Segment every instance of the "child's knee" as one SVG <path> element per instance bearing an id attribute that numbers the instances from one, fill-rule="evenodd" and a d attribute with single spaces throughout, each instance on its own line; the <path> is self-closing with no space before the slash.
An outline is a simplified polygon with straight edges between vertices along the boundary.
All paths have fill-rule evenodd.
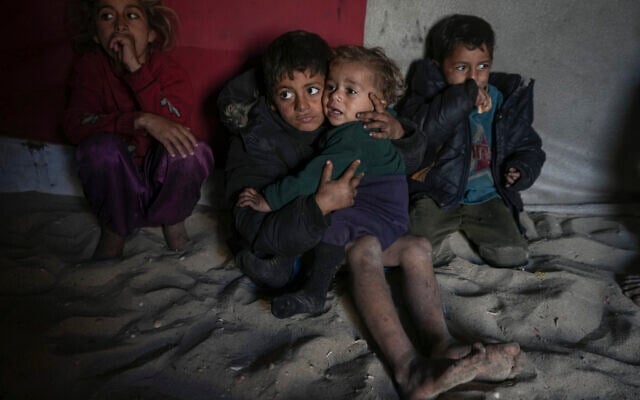
<path id="1" fill-rule="evenodd" d="M 379 241 L 374 236 L 367 236 L 357 239 L 354 243 L 348 247 L 347 257 L 350 265 L 363 263 L 368 264 L 367 260 L 374 259 L 381 260 L 382 253 Z"/>
<path id="2" fill-rule="evenodd" d="M 194 154 L 186 157 L 185 158 L 177 157 L 170 159 L 170 163 L 174 166 L 178 167 L 184 174 L 182 175 L 201 176 L 207 177 L 213 169 L 214 163 L 214 158 L 210 147 L 204 143 L 199 143 L 199 145 L 194 148 Z"/>
<path id="3" fill-rule="evenodd" d="M 506 268 L 524 266 L 528 261 L 528 250 L 526 246 L 518 246 L 514 245 L 512 246 L 493 247 L 483 246 L 479 248 L 479 254 L 485 262 L 494 267 Z"/>

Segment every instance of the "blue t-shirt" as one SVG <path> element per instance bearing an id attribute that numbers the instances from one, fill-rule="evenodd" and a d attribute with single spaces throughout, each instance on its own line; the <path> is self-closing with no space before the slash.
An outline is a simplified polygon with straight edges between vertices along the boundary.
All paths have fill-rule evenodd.
<path id="1" fill-rule="evenodd" d="M 496 189 L 491 172 L 491 147 L 493 122 L 496 111 L 501 105 L 503 97 L 499 90 L 495 87 L 489 84 L 488 91 L 492 106 L 491 110 L 479 114 L 475 107 L 469 116 L 470 131 L 472 146 L 470 169 L 465 191 L 462 200 L 462 204 L 477 204 L 485 202 L 499 196 Z"/>

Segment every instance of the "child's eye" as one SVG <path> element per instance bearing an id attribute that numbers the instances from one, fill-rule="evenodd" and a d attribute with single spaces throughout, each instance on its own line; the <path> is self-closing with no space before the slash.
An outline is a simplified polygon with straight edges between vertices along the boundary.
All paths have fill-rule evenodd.
<path id="1" fill-rule="evenodd" d="M 280 99 L 284 100 L 288 100 L 292 98 L 293 96 L 293 95 L 290 91 L 284 90 L 280 92 L 279 91 L 278 95 Z"/>
<path id="2" fill-rule="evenodd" d="M 456 71 L 460 71 L 462 72 L 466 70 L 466 66 L 464 65 L 459 65 L 454 67 Z"/>
<path id="3" fill-rule="evenodd" d="M 330 84 L 326 84 L 325 87 L 326 90 L 330 93 L 334 92 L 336 89 L 336 87 L 334 85 Z"/>
<path id="4" fill-rule="evenodd" d="M 358 94 L 358 91 L 354 89 L 350 88 L 347 88 L 346 90 L 348 94 L 353 95 Z"/>
<path id="5" fill-rule="evenodd" d="M 308 89 L 308 93 L 311 95 L 315 95 L 320 93 L 320 89 L 316 87 L 309 87 Z"/>
<path id="6" fill-rule="evenodd" d="M 103 21 L 109 21 L 113 19 L 114 17 L 112 13 L 108 12 L 103 12 L 98 15 L 98 18 Z"/>
<path id="7" fill-rule="evenodd" d="M 482 70 L 486 70 L 489 69 L 491 65 L 488 63 L 483 63 L 478 66 L 478 69 Z"/>
<path id="8" fill-rule="evenodd" d="M 129 13 L 127 13 L 127 18 L 132 20 L 139 19 L 140 17 L 137 13 L 131 12 Z"/>

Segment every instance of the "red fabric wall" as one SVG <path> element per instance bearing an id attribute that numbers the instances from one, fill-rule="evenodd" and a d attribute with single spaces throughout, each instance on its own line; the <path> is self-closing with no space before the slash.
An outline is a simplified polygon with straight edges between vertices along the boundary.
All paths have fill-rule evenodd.
<path id="1" fill-rule="evenodd" d="M 217 142 L 225 143 L 217 123 L 215 97 L 225 81 L 256 60 L 269 42 L 281 33 L 295 29 L 303 29 L 321 34 L 331 45 L 348 43 L 361 44 L 363 37 L 366 0 L 245 0 L 223 1 L 197 0 L 165 0 L 179 15 L 181 24 L 178 44 L 172 53 L 189 72 L 200 107 L 194 128 L 206 130 L 215 148 Z M 61 126 L 61 118 L 65 106 L 66 82 L 73 60 L 73 53 L 66 25 L 66 1 L 52 1 L 29 0 L 6 2 L 3 11 L 5 18 L 0 27 L 0 34 L 4 39 L 1 45 L 0 74 L 0 134 L 16 137 L 60 143 L 66 142 Z"/>

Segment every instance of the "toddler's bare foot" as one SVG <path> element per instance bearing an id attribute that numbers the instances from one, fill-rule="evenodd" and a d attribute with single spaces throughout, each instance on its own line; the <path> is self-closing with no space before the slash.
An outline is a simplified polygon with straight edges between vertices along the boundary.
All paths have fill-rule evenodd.
<path id="1" fill-rule="evenodd" d="M 438 343 L 434 344 L 431 350 L 430 354 L 430 358 L 435 359 L 449 359 L 454 360 L 462 358 L 468 355 L 472 350 L 472 345 L 458 342 L 453 339 L 445 340 Z"/>
<path id="2" fill-rule="evenodd" d="M 515 377 L 523 368 L 524 358 L 517 343 L 495 344 L 485 346 L 480 343 L 476 343 L 466 349 L 464 345 L 451 345 L 449 353 L 460 358 L 452 359 L 433 359 L 429 360 L 421 358 L 412 360 L 405 380 L 399 377 L 398 382 L 410 399 L 430 399 L 459 385 L 475 380 L 479 380 L 497 382 Z"/>
<path id="3" fill-rule="evenodd" d="M 189 238 L 183 220 L 173 225 L 163 225 L 163 234 L 166 242 L 169 248 L 174 251 L 180 251 L 184 250 L 187 246 L 189 242 Z"/>
<path id="4" fill-rule="evenodd" d="M 483 346 L 478 343 L 471 348 L 471 352 L 464 357 L 456 360 L 446 359 L 426 359 L 419 356 L 412 360 L 409 365 L 405 376 L 397 376 L 396 379 L 403 393 L 408 399 L 415 400 L 419 399 L 423 400 L 436 398 L 440 394 L 449 390 L 459 385 L 472 381 L 476 378 L 481 363 L 485 362 L 485 351 Z"/>
<path id="5" fill-rule="evenodd" d="M 486 358 L 484 362 L 479 366 L 477 379 L 479 380 L 495 382 L 513 378 L 519 374 L 524 368 L 526 361 L 524 354 L 520 350 L 519 343 L 496 344 L 485 344 Z M 462 358 L 471 353 L 472 349 L 471 345 L 453 342 L 443 343 L 434 347 L 431 357 L 435 359 L 444 358 L 454 360 Z"/>
<path id="6" fill-rule="evenodd" d="M 125 242 L 125 238 L 114 232 L 105 226 L 102 226 L 100 238 L 92 257 L 92 259 L 97 261 L 118 258 L 122 256 L 124 246 Z"/>
<path id="7" fill-rule="evenodd" d="M 486 360 L 478 366 L 478 373 L 476 377 L 477 380 L 496 382 L 511 379 L 518 375 L 524 368 L 526 361 L 524 353 L 521 353 L 520 347 L 518 343 L 495 344 L 489 344 L 485 345 L 486 353 Z"/>

